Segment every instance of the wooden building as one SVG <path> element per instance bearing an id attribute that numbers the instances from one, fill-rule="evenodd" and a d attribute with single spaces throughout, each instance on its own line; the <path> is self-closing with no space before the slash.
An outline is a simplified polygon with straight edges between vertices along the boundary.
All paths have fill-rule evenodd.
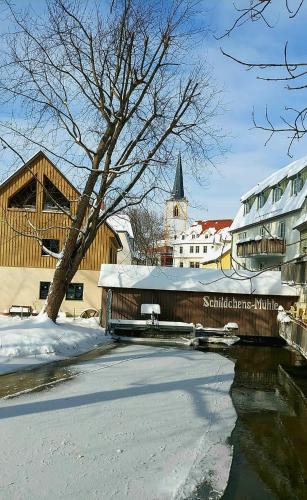
<path id="1" fill-rule="evenodd" d="M 0 278 L 1 282 L 0 295 L 0 312 L 7 311 L 13 305 L 26 305 L 37 311 L 40 310 L 46 298 L 57 260 L 43 250 L 39 240 L 52 252 L 58 253 L 63 246 L 70 224 L 70 217 L 75 215 L 79 193 L 76 189 L 53 163 L 42 152 L 38 153 L 0 185 L 1 222 L 0 227 Z M 99 230 L 96 238 L 86 254 L 68 290 L 62 308 L 64 312 L 78 314 L 87 307 L 100 308 L 97 296 L 97 284 L 101 263 L 116 263 L 117 251 L 121 246 L 117 233 L 106 223 Z"/>
<path id="2" fill-rule="evenodd" d="M 161 320 L 191 322 L 195 324 L 199 323 L 207 327 L 222 327 L 229 322 L 235 322 L 239 324 L 239 336 L 278 337 L 277 313 L 280 304 L 287 310 L 297 299 L 297 293 L 295 288 L 282 284 L 280 271 L 268 271 L 259 275 L 254 273 L 242 272 L 234 278 L 233 272 L 224 272 L 220 270 L 206 270 L 183 268 L 164 268 L 145 266 L 128 266 L 102 265 L 99 284 L 102 289 L 102 318 L 105 325 L 107 297 L 108 291 L 112 290 L 112 302 L 111 317 L 115 319 L 140 319 L 140 309 L 142 303 L 156 303 L 161 305 Z"/>

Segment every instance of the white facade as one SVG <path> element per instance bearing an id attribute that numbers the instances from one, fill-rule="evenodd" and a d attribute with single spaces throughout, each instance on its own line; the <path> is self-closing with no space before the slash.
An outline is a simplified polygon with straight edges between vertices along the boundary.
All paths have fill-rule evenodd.
<path id="1" fill-rule="evenodd" d="M 259 270 L 265 268 L 278 268 L 282 263 L 287 262 L 299 256 L 304 252 L 303 235 L 306 230 L 307 218 L 306 198 L 307 194 L 307 156 L 297 161 L 278 171 L 260 183 L 242 197 L 240 208 L 231 227 L 232 238 L 232 253 L 234 265 L 237 269 L 244 268 L 252 270 Z"/>
<path id="2" fill-rule="evenodd" d="M 231 221 L 226 220 L 223 225 L 223 221 L 200 221 L 196 222 L 186 230 L 176 234 L 173 238 L 170 243 L 173 248 L 173 267 L 193 267 L 200 268 L 206 265 L 210 262 L 218 261 L 222 256 L 230 250 L 231 244 L 231 236 L 228 230 Z M 225 227 L 219 228 L 224 225 Z"/>
<path id="3" fill-rule="evenodd" d="M 166 239 L 171 240 L 173 239 L 175 235 L 180 234 L 188 230 L 188 201 L 185 197 L 181 199 L 170 199 L 166 201 L 165 218 L 165 231 Z"/>
<path id="4" fill-rule="evenodd" d="M 131 265 L 134 261 L 134 237 L 129 216 L 124 213 L 120 213 L 120 214 L 109 217 L 107 221 L 110 225 L 117 233 L 121 241 L 122 247 L 117 254 L 117 264 Z"/>

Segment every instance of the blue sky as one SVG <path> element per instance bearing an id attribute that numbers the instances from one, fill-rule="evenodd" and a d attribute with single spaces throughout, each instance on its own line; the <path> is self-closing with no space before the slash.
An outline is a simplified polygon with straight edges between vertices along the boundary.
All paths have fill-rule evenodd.
<path id="1" fill-rule="evenodd" d="M 273 118 L 278 119 L 285 105 L 305 106 L 307 91 L 293 92 L 286 91 L 283 83 L 273 83 L 262 81 L 256 78 L 260 71 L 247 71 L 240 65 L 224 57 L 220 51 L 220 47 L 239 59 L 255 62 L 282 62 L 284 42 L 289 40 L 289 53 L 296 60 L 304 59 L 306 24 L 306 2 L 298 17 L 292 20 L 288 19 L 284 6 L 285 1 L 274 2 L 274 9 L 269 17 L 275 28 L 270 29 L 259 23 L 249 23 L 232 33 L 231 37 L 216 41 L 213 35 L 208 36 L 204 49 L 208 62 L 211 66 L 218 84 L 224 89 L 223 97 L 225 112 L 218 120 L 219 125 L 224 128 L 227 135 L 226 142 L 229 152 L 217 162 L 216 167 L 210 171 L 206 185 L 201 187 L 186 173 L 185 178 L 186 194 L 190 202 L 190 218 L 233 218 L 239 206 L 241 195 L 274 171 L 307 154 L 307 138 L 294 145 L 292 149 L 293 159 L 289 158 L 287 152 L 289 141 L 286 135 L 276 135 L 265 147 L 265 142 L 268 137 L 268 133 L 258 130 L 252 129 L 252 111 L 254 106 L 259 122 L 264 120 L 266 104 Z M 208 7 L 205 15 L 210 21 L 212 29 L 219 35 L 230 25 L 235 15 L 232 1 L 226 0 L 203 2 Z M 246 0 L 237 3 L 249 4 Z M 297 0 L 293 0 L 292 5 L 298 4 Z"/>
<path id="2" fill-rule="evenodd" d="M 254 106 L 259 121 L 264 120 L 266 104 L 272 116 L 278 120 L 284 105 L 302 107 L 306 101 L 307 91 L 294 92 L 290 93 L 284 89 L 284 84 L 264 82 L 256 78 L 259 71 L 247 71 L 240 65 L 224 57 L 219 47 L 243 60 L 255 62 L 282 61 L 285 40 L 289 40 L 289 53 L 296 59 L 304 60 L 305 36 L 306 2 L 297 17 L 292 20 L 288 18 L 283 0 L 272 3 L 275 9 L 270 11 L 270 20 L 274 27 L 270 29 L 260 23 L 248 23 L 234 32 L 227 38 L 217 40 L 212 34 L 221 35 L 232 23 L 236 15 L 232 0 L 202 0 L 204 11 L 201 15 L 200 22 L 208 25 L 212 30 L 202 47 L 198 47 L 199 55 L 207 59 L 217 86 L 223 89 L 222 98 L 225 110 L 217 119 L 217 125 L 223 129 L 226 135 L 225 144 L 228 150 L 225 156 L 217 160 L 214 168 L 210 167 L 205 173 L 205 181 L 201 187 L 193 177 L 188 164 L 184 164 L 185 172 L 185 191 L 190 203 L 189 215 L 190 219 L 233 218 L 240 204 L 240 197 L 254 185 L 274 171 L 307 154 L 306 139 L 294 145 L 292 149 L 293 160 L 287 154 L 289 141 L 286 135 L 276 135 L 265 147 L 265 142 L 268 137 L 268 133 L 258 130 L 252 129 L 252 111 Z M 31 0 L 34 9 L 42 8 L 42 0 Z M 28 2 L 24 0 L 15 0 L 17 6 L 25 6 Z M 248 5 L 249 0 L 236 0 L 238 4 Z M 295 6 L 300 0 L 289 0 Z M 159 195 L 160 209 L 164 206 Z"/>

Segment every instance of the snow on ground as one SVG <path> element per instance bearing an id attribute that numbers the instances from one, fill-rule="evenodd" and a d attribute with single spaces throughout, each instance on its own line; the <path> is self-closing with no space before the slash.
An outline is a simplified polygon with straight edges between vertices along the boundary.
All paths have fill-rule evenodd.
<path id="1" fill-rule="evenodd" d="M 45 315 L 35 317 L 23 319 L 16 317 L 0 317 L 0 373 L 6 373 L 41 363 L 46 363 L 60 359 L 77 355 L 90 350 L 96 346 L 108 342 L 112 342 L 110 338 L 105 336 L 105 330 L 100 328 L 95 318 L 85 319 L 59 318 L 56 325 L 49 319 Z"/>
<path id="2" fill-rule="evenodd" d="M 189 497 L 195 486 L 205 480 L 209 483 L 210 498 L 219 498 L 226 486 L 233 453 L 227 441 L 235 424 L 236 416 L 229 392 L 234 373 L 234 363 L 217 354 L 182 349 L 150 347 L 131 345 L 117 348 L 101 357 L 76 365 L 76 378 L 45 391 L 0 401 L 1 480 L 0 485 L 0 498 L 31 500 L 41 499 L 113 499 L 154 500 L 183 499 Z"/>

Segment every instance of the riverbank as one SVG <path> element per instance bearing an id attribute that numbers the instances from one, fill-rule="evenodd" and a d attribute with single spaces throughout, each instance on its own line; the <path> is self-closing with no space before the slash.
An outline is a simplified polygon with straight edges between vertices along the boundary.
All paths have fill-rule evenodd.
<path id="1" fill-rule="evenodd" d="M 42 490 L 45 498 L 83 498 L 174 499 L 187 498 L 198 484 L 205 480 L 215 499 L 219 498 L 226 487 L 232 458 L 232 449 L 228 442 L 236 420 L 236 414 L 229 393 L 234 374 L 234 363 L 217 354 L 193 351 L 131 345 L 117 349 L 103 356 L 76 366 L 76 377 L 47 391 L 1 401 L 0 408 L 2 454 L 4 458 L 0 494 L 7 498 L 41 498 Z"/>
<path id="2" fill-rule="evenodd" d="M 47 316 L 40 316 L 21 319 L 17 317 L 12 317 L 0 316 L 0 374 L 12 372 L 38 365 L 73 357 L 84 353 L 98 346 L 112 344 L 112 338 L 105 336 L 105 330 L 100 327 L 96 318 L 83 319 L 79 318 L 76 319 L 63 317 L 59 317 L 56 325 Z"/>

